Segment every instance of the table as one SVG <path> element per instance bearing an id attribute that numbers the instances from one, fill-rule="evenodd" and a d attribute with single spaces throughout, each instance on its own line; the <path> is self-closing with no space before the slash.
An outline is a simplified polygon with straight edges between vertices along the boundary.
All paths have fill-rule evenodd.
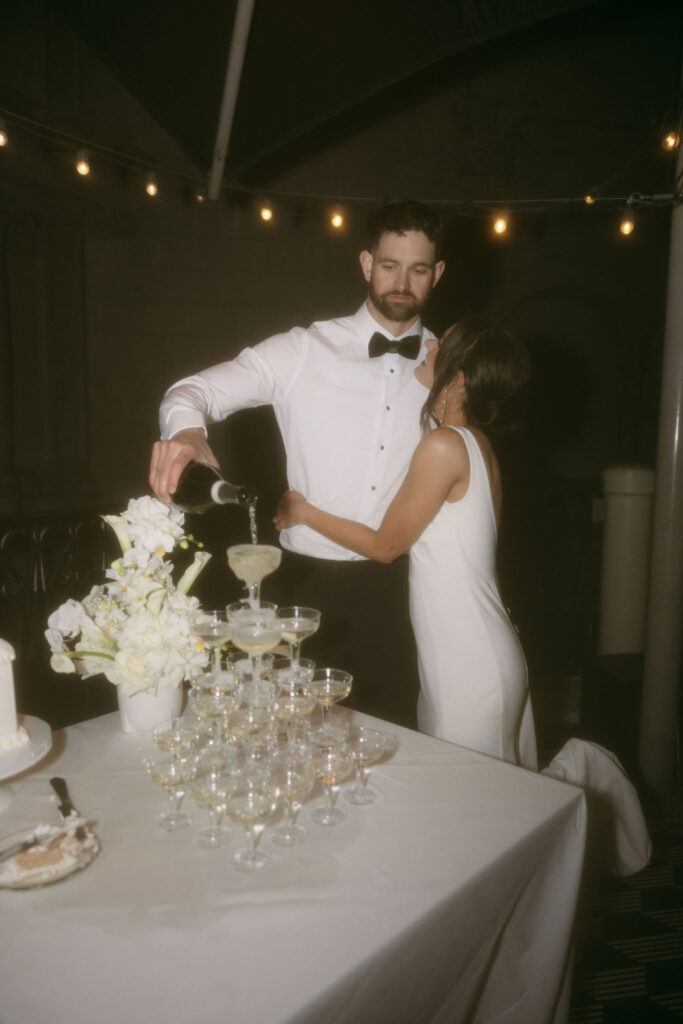
<path id="1" fill-rule="evenodd" d="M 4 1024 L 149 1024 L 150 1020 L 171 1024 L 450 1024 L 545 1024 L 566 1019 L 571 968 L 571 931 L 581 876 L 586 823 L 584 793 L 579 789 L 400 727 L 368 720 L 391 734 L 399 745 L 390 760 L 373 767 L 371 781 L 381 796 L 372 806 L 348 808 L 348 820 L 331 830 L 310 823 L 309 841 L 293 851 L 272 847 L 274 864 L 260 872 L 246 875 L 233 870 L 227 849 L 209 852 L 194 845 L 195 827 L 168 834 L 154 824 L 166 795 L 146 780 L 142 762 L 153 750 L 151 737 L 121 733 L 116 713 L 88 721 L 54 734 L 52 750 L 42 763 L 11 782 L 17 797 L 0 818 L 1 835 L 58 817 L 48 780 L 54 773 L 66 777 L 76 807 L 95 824 L 103 850 L 88 869 L 51 886 L 27 891 L 0 891 L 0 1021 Z M 310 805 L 304 806 L 299 820 L 306 825 Z M 368 716 L 346 712 L 361 722 Z"/>

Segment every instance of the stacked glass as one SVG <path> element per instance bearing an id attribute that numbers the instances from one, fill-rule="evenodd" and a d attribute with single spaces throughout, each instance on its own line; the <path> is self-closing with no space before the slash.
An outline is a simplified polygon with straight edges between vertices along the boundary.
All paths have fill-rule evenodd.
<path id="1" fill-rule="evenodd" d="M 208 812 L 209 824 L 200 830 L 195 841 L 206 849 L 220 848 L 230 841 L 230 830 L 223 825 L 224 816 L 245 827 L 246 845 L 233 854 L 234 867 L 244 871 L 259 870 L 269 862 L 270 856 L 259 844 L 265 828 L 282 808 L 283 822 L 271 834 L 272 843 L 286 848 L 306 840 L 307 830 L 297 821 L 302 805 L 311 798 L 317 780 L 324 787 L 324 805 L 313 810 L 310 818 L 321 826 L 335 826 L 347 816 L 336 804 L 340 786 L 357 770 L 359 783 L 347 792 L 349 802 L 361 804 L 372 802 L 375 794 L 366 783 L 369 769 L 385 752 L 385 737 L 377 731 L 359 727 L 348 730 L 343 719 L 332 715 L 331 708 L 349 695 L 353 677 L 342 669 L 316 667 L 314 662 L 301 656 L 301 643 L 318 629 L 321 616 L 318 610 L 301 606 L 278 607 L 259 598 L 262 578 L 279 566 L 280 550 L 264 545 L 241 545 L 228 550 L 228 562 L 247 587 L 248 596 L 220 611 L 198 612 L 192 626 L 213 655 L 209 668 L 195 679 L 189 697 L 189 715 L 154 735 L 155 743 L 172 758 L 148 764 L 149 778 L 169 791 L 170 809 L 156 819 L 164 829 L 175 830 L 190 825 L 190 817 L 179 808 L 188 790 L 199 807 Z M 273 654 L 284 641 L 289 647 L 289 658 Z M 315 707 L 321 708 L 321 722 L 313 724 Z M 229 640 L 236 650 L 224 652 Z"/>

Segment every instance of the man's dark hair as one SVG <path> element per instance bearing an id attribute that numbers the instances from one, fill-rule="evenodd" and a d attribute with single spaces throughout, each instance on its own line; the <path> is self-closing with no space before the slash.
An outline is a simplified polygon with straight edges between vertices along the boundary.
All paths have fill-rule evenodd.
<path id="1" fill-rule="evenodd" d="M 407 200 L 387 204 L 373 214 L 368 222 L 368 248 L 371 253 L 375 251 L 383 234 L 388 233 L 403 235 L 408 231 L 422 231 L 435 246 L 437 260 L 441 258 L 444 232 L 444 223 L 440 213 L 435 209 L 419 201 Z"/>

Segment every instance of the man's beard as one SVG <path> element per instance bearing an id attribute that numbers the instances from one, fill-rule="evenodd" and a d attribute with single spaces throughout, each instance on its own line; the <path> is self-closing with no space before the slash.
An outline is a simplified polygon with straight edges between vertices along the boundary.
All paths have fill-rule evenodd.
<path id="1" fill-rule="evenodd" d="M 372 284 L 369 284 L 369 297 L 375 307 L 387 320 L 397 322 L 404 322 L 413 320 L 419 315 L 422 305 L 412 293 L 408 292 L 403 293 L 393 292 L 380 294 L 375 290 Z M 397 294 L 410 295 L 411 302 L 400 302 L 392 300 L 389 296 Z"/>

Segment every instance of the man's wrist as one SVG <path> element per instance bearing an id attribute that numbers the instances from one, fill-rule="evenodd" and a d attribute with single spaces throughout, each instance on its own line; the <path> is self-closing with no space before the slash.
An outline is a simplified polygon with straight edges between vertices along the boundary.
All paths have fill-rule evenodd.
<path id="1" fill-rule="evenodd" d="M 197 436 L 201 436 L 205 439 L 209 436 L 205 425 L 201 423 L 186 423 L 184 424 L 176 424 L 162 431 L 161 439 L 167 441 L 172 439 L 182 432 L 187 431 L 197 431 Z"/>

